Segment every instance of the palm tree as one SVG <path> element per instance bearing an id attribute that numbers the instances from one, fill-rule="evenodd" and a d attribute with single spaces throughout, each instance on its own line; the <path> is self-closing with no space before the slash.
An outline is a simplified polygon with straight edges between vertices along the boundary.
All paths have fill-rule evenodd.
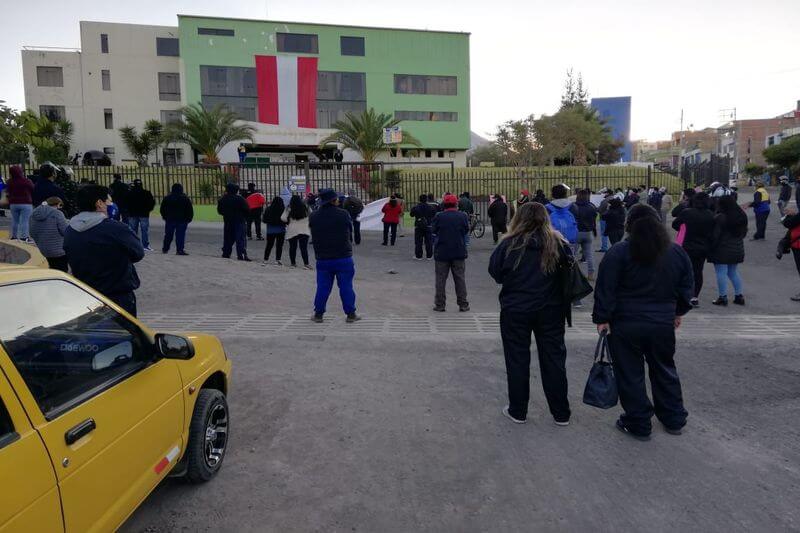
<path id="1" fill-rule="evenodd" d="M 138 165 L 141 167 L 147 166 L 148 156 L 154 147 L 154 139 L 148 131 L 143 131 L 140 135 L 135 128 L 127 125 L 119 129 L 120 137 L 123 143 L 131 154 L 137 161 Z"/>
<path id="2" fill-rule="evenodd" d="M 19 141 L 32 147 L 35 158 L 40 164 L 49 161 L 58 164 L 66 164 L 70 151 L 70 146 L 74 129 L 73 124 L 66 120 L 54 120 L 45 115 L 40 116 L 31 111 L 27 110 L 20 113 L 18 121 L 19 127 L 17 135 Z"/>
<path id="3" fill-rule="evenodd" d="M 398 125 L 401 121 L 385 113 L 377 114 L 372 107 L 358 115 L 346 112 L 346 118 L 335 122 L 332 126 L 336 131 L 321 141 L 319 147 L 324 148 L 327 144 L 334 143 L 340 144 L 345 148 L 358 152 L 364 162 L 374 162 L 378 154 L 393 147 L 384 143 L 384 129 Z M 420 142 L 408 132 L 403 131 L 403 144 L 417 146 L 421 146 Z"/>
<path id="4" fill-rule="evenodd" d="M 143 128 L 145 133 L 151 138 L 152 144 L 152 149 L 155 153 L 157 165 L 159 162 L 159 147 L 165 142 L 164 133 L 164 126 L 159 120 L 151 119 L 146 121 Z"/>
<path id="5" fill-rule="evenodd" d="M 247 124 L 235 124 L 240 120 L 237 114 L 225 105 L 220 104 L 209 110 L 204 108 L 199 104 L 191 104 L 181 109 L 182 121 L 173 123 L 168 126 L 168 137 L 177 142 L 183 142 L 205 157 L 205 162 L 211 164 L 219 164 L 219 150 L 228 143 L 247 140 L 252 142 L 255 128 Z"/>

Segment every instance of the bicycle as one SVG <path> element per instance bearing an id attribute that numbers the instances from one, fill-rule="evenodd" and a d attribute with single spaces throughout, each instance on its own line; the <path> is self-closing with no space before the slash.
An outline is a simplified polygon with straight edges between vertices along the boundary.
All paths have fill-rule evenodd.
<path id="1" fill-rule="evenodd" d="M 470 224 L 469 227 L 470 234 L 476 238 L 482 238 L 485 234 L 485 225 L 478 215 L 474 214 L 470 214 L 469 217 Z"/>

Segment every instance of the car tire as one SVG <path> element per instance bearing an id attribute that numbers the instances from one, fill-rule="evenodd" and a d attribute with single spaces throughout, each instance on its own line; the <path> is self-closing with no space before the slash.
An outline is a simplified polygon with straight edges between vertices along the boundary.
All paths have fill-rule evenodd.
<path id="1" fill-rule="evenodd" d="M 190 424 L 189 436 L 186 454 L 186 472 L 185 479 L 191 483 L 201 483 L 209 481 L 217 474 L 221 467 L 227 449 L 229 421 L 228 405 L 225 396 L 221 391 L 213 389 L 200 389 Z"/>

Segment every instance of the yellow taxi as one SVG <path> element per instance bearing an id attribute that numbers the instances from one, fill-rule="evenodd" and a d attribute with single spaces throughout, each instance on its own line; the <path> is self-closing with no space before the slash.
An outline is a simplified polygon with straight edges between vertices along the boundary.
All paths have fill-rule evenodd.
<path id="1" fill-rule="evenodd" d="M 120 526 L 166 475 L 183 475 L 191 482 L 207 482 L 220 470 L 228 444 L 229 413 L 226 398 L 231 367 L 220 341 L 214 336 L 191 333 L 183 335 L 155 333 L 100 294 L 71 277 L 57 271 L 0 264 L 0 494 L 0 532 L 111 531 Z"/>

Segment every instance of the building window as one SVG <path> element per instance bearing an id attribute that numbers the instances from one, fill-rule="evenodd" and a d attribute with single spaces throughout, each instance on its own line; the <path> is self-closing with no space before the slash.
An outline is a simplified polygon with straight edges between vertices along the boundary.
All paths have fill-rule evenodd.
<path id="1" fill-rule="evenodd" d="M 448 95 L 457 95 L 457 78 L 453 76 L 408 75 L 406 74 L 395 74 L 394 78 L 395 94 L 402 94 Z"/>
<path id="2" fill-rule="evenodd" d="M 360 37 L 340 36 L 340 45 L 341 55 L 346 56 L 365 56 L 365 41 L 364 37 Z"/>
<path id="3" fill-rule="evenodd" d="M 390 148 L 389 153 L 390 153 L 390 157 L 397 157 L 397 149 L 395 148 Z"/>
<path id="4" fill-rule="evenodd" d="M 427 158 L 431 158 L 432 156 L 432 151 L 430 149 L 426 149 L 425 152 L 425 157 Z"/>
<path id="5" fill-rule="evenodd" d="M 40 87 L 63 87 L 63 71 L 62 67 L 44 66 L 37 66 L 37 85 Z"/>
<path id="6" fill-rule="evenodd" d="M 160 120 L 163 125 L 166 125 L 179 122 L 182 120 L 180 111 L 176 110 L 160 110 Z"/>
<path id="7" fill-rule="evenodd" d="M 415 158 L 419 157 L 419 150 L 417 149 L 407 149 L 403 148 L 402 150 L 401 148 L 401 153 L 402 157 L 407 158 Z"/>
<path id="8" fill-rule="evenodd" d="M 156 48 L 157 56 L 173 56 L 175 57 L 179 56 L 179 39 L 175 38 L 168 38 L 156 37 Z"/>
<path id="9" fill-rule="evenodd" d="M 451 158 L 455 158 L 456 156 L 456 152 L 454 150 L 450 150 L 449 153 L 449 157 Z"/>
<path id="10" fill-rule="evenodd" d="M 108 35 L 106 34 L 100 34 L 100 45 L 101 53 L 108 54 L 109 52 L 109 48 Z"/>
<path id="11" fill-rule="evenodd" d="M 281 33 L 277 33 L 277 52 L 318 54 L 318 36 L 313 34 L 303 34 Z"/>
<path id="12" fill-rule="evenodd" d="M 179 148 L 165 148 L 162 153 L 162 160 L 164 161 L 164 165 L 175 165 L 181 163 L 183 160 L 183 149 Z"/>
<path id="13" fill-rule="evenodd" d="M 104 125 L 106 130 L 109 130 L 113 129 L 113 116 L 112 109 L 110 109 L 106 108 L 105 110 L 104 108 Z"/>
<path id="14" fill-rule="evenodd" d="M 101 83 L 103 91 L 110 91 L 111 89 L 110 74 L 110 70 L 101 70 Z"/>
<path id="15" fill-rule="evenodd" d="M 236 35 L 233 29 L 209 28 L 198 28 L 197 32 L 199 36 L 200 35 L 230 36 Z"/>
<path id="16" fill-rule="evenodd" d="M 336 121 L 344 119 L 347 113 L 359 114 L 366 109 L 366 73 L 319 71 L 317 83 L 317 128 L 330 128 Z"/>
<path id="17" fill-rule="evenodd" d="M 39 112 L 40 116 L 45 117 L 52 121 L 60 121 L 66 119 L 65 112 L 65 106 L 49 105 L 39 105 Z"/>
<path id="18" fill-rule="evenodd" d="M 227 106 L 243 120 L 250 121 L 256 121 L 258 104 L 255 68 L 245 67 L 223 67 L 200 65 L 201 101 L 204 108 L 209 109 L 221 104 Z"/>
<path id="19" fill-rule="evenodd" d="M 168 73 L 158 72 L 158 81 L 159 99 L 162 101 L 180 101 L 180 80 L 179 73 Z"/>
<path id="20" fill-rule="evenodd" d="M 437 154 L 438 158 L 443 158 L 445 157 L 444 150 L 438 150 Z"/>
<path id="21" fill-rule="evenodd" d="M 395 111 L 395 118 L 399 120 L 414 121 L 437 121 L 454 122 L 458 120 L 458 112 L 452 112 L 420 111 Z"/>
<path id="22" fill-rule="evenodd" d="M 104 154 L 111 156 L 115 155 L 115 151 L 114 147 L 104 147 L 103 150 Z"/>

